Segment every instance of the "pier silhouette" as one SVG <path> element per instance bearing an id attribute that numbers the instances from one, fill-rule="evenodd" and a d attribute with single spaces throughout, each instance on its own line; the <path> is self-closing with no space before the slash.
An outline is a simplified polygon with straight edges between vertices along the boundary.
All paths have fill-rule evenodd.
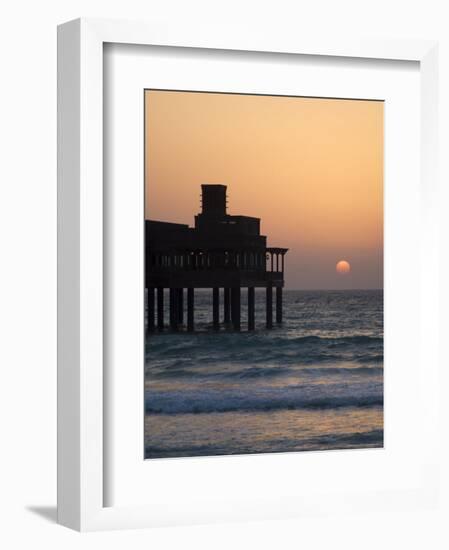
<path id="1" fill-rule="evenodd" d="M 237 331 L 241 331 L 241 288 L 247 288 L 247 327 L 250 331 L 255 329 L 255 288 L 266 288 L 266 328 L 273 329 L 273 290 L 275 289 L 275 313 L 276 323 L 282 323 L 282 295 L 284 284 L 284 258 L 288 248 L 267 247 L 267 237 L 260 234 L 260 218 L 227 214 L 227 189 L 226 185 L 202 184 L 202 211 L 194 217 L 194 227 L 183 224 L 149 220 L 145 221 L 145 281 L 147 305 L 147 332 L 162 331 L 168 328 L 174 332 L 184 326 L 186 312 L 186 329 L 193 332 L 195 321 L 195 289 L 212 289 L 212 327 L 218 331 L 222 324 Z M 164 289 L 169 289 L 169 322 L 167 327 L 164 317 Z M 220 302 L 222 302 L 222 315 L 220 319 Z"/>

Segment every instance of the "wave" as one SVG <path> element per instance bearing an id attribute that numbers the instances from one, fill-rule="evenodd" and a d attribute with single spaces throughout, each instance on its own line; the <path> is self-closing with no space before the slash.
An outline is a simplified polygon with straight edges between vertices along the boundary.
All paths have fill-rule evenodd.
<path id="1" fill-rule="evenodd" d="M 207 390 L 196 392 L 147 392 L 145 398 L 145 409 L 147 414 L 190 414 L 237 412 L 266 412 L 278 410 L 317 409 L 364 408 L 378 406 L 383 406 L 383 394 L 377 391 L 371 391 L 358 395 L 354 392 L 341 395 L 323 394 L 316 394 L 307 395 L 303 387 L 271 389 L 267 391 L 248 392 Z"/>
<path id="2" fill-rule="evenodd" d="M 383 342 L 383 338 L 375 336 L 363 335 L 355 335 L 340 337 L 325 337 L 314 335 L 309 335 L 307 336 L 301 336 L 290 339 L 291 342 L 300 343 L 325 343 L 356 344 L 362 344 L 381 343 Z"/>
<path id="3" fill-rule="evenodd" d="M 382 429 L 378 429 L 365 432 L 361 432 L 338 434 L 323 435 L 312 438 L 307 442 L 310 444 L 314 444 L 320 447 L 326 446 L 326 448 L 331 448 L 336 445 L 340 447 L 345 446 L 361 445 L 366 446 L 370 445 L 383 446 L 383 439 L 384 433 Z"/>
<path id="4" fill-rule="evenodd" d="M 383 367 L 379 366 L 363 366 L 345 367 L 341 366 L 323 367 L 306 367 L 292 368 L 278 365 L 258 366 L 245 366 L 232 370 L 201 370 L 193 368 L 184 368 L 174 365 L 170 367 L 148 373 L 148 380 L 175 379 L 216 380 L 227 380 L 266 379 L 288 377 L 296 378 L 301 377 L 317 377 L 336 376 L 351 377 L 365 376 L 369 377 L 378 376 L 383 374 Z"/>
<path id="5" fill-rule="evenodd" d="M 295 377 L 309 377 L 342 375 L 351 377 L 360 376 L 377 376 L 383 373 L 383 367 L 368 367 L 364 366 L 358 367 L 341 367 L 337 366 L 327 367 L 306 367 L 296 368 L 280 367 L 275 365 L 270 367 L 247 367 L 237 371 L 215 373 L 212 377 L 220 377 L 234 379 L 286 377 L 284 376 Z M 209 374 L 204 373 L 205 377 L 209 377 Z M 195 377 L 198 375 L 195 372 Z"/>
<path id="6" fill-rule="evenodd" d="M 204 348 L 205 340 L 213 341 L 214 345 L 222 343 L 225 347 L 229 346 L 230 341 L 234 344 L 241 343 L 248 347 L 257 347 L 261 345 L 272 346 L 279 344 L 295 344 L 299 345 L 314 344 L 336 345 L 353 344 L 383 344 L 383 338 L 379 336 L 360 335 L 342 336 L 320 336 L 316 335 L 296 336 L 290 336 L 287 334 L 280 336 L 273 332 L 267 332 L 263 331 L 254 333 L 250 332 L 244 332 L 238 333 L 232 332 L 210 333 L 191 333 L 187 332 L 169 333 L 154 333 L 149 340 L 149 349 L 156 350 L 162 348 L 166 353 L 175 352 L 186 346 L 190 349 L 200 348 L 200 350 Z"/>
<path id="7" fill-rule="evenodd" d="M 159 367 L 177 369 L 206 366 L 217 367 L 221 364 L 262 365 L 276 365 L 278 368 L 305 365 L 347 362 L 367 364 L 383 363 L 383 339 L 379 337 L 358 335 L 333 338 L 311 335 L 298 337 L 263 335 L 222 333 L 205 338 L 197 333 L 189 338 L 178 335 L 150 339 L 146 351 L 146 362 L 148 367 L 157 369 Z"/>
<path id="8" fill-rule="evenodd" d="M 226 455 L 271 453 L 339 449 L 345 449 L 383 447 L 384 434 L 382 429 L 376 429 L 362 432 L 334 434 L 324 434 L 313 437 L 292 440 L 287 438 L 265 440 L 250 446 L 241 443 L 233 447 L 229 447 L 221 444 L 175 445 L 168 447 L 160 447 L 156 445 L 147 444 L 145 448 L 145 458 L 160 458 L 194 456 L 203 456 Z"/>

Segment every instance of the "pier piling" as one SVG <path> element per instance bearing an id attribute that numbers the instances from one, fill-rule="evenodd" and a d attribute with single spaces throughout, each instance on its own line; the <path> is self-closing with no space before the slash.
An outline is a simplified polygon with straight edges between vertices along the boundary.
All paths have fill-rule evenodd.
<path id="1" fill-rule="evenodd" d="M 223 290 L 223 295 L 224 315 L 224 319 L 223 319 L 225 324 L 229 324 L 231 321 L 231 315 L 230 292 L 230 288 L 226 287 Z"/>
<path id="2" fill-rule="evenodd" d="M 179 288 L 178 290 L 177 288 L 177 311 L 178 323 L 182 325 L 184 321 L 184 290 L 183 288 Z"/>
<path id="3" fill-rule="evenodd" d="M 282 287 L 278 286 L 276 288 L 276 323 L 281 325 L 283 316 L 282 307 L 282 301 L 283 291 Z"/>
<path id="4" fill-rule="evenodd" d="M 169 311 L 170 311 L 169 315 L 170 327 L 172 331 L 177 331 L 178 327 L 178 302 L 179 296 L 178 289 L 174 288 L 169 288 Z"/>
<path id="5" fill-rule="evenodd" d="M 157 319 L 158 329 L 159 331 L 163 331 L 164 327 L 164 289 L 158 286 L 157 291 Z"/>
<path id="6" fill-rule="evenodd" d="M 272 285 L 268 285 L 266 288 L 266 328 L 270 330 L 273 326 L 273 322 L 272 318 L 273 314 L 273 289 Z"/>
<path id="7" fill-rule="evenodd" d="M 249 287 L 248 290 L 248 330 L 250 331 L 254 330 L 255 326 L 255 291 L 254 287 Z"/>
<path id="8" fill-rule="evenodd" d="M 214 330 L 219 330 L 219 289 L 218 287 L 214 287 L 212 291 L 213 295 L 213 326 Z"/>
<path id="9" fill-rule="evenodd" d="M 231 290 L 231 311 L 232 321 L 233 327 L 235 331 L 240 331 L 241 325 L 241 291 L 240 287 L 233 287 Z"/>
<path id="10" fill-rule="evenodd" d="M 187 290 L 187 330 L 191 333 L 194 329 L 194 288 L 190 287 Z"/>
<path id="11" fill-rule="evenodd" d="M 147 289 L 147 328 L 148 332 L 154 332 L 155 328 L 155 288 L 151 287 Z"/>

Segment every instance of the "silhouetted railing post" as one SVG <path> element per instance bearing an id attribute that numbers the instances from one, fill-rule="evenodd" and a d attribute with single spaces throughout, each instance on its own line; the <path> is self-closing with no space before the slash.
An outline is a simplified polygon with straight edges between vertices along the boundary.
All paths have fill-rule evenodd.
<path id="1" fill-rule="evenodd" d="M 254 287 L 249 287 L 248 290 L 248 330 L 252 331 L 255 327 L 255 291 Z"/>
<path id="2" fill-rule="evenodd" d="M 164 290 L 162 287 L 158 287 L 157 290 L 157 317 L 158 329 L 159 331 L 163 331 L 164 327 Z"/>

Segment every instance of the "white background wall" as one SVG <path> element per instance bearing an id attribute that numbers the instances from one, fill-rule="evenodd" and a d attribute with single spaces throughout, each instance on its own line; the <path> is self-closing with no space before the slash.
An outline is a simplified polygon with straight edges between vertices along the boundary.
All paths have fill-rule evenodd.
<path id="1" fill-rule="evenodd" d="M 403 36 L 441 39 L 442 62 L 449 66 L 449 19 L 444 10 L 445 0 L 378 0 L 371 2 L 359 0 L 270 1 L 262 0 L 187 0 L 156 2 L 149 0 L 17 0 L 2 3 L 0 10 L 1 71 L 0 100 L 0 417 L 0 547 L 5 548 L 115 548 L 273 548 L 300 547 L 312 550 L 316 548 L 448 548 L 449 534 L 443 523 L 449 516 L 448 510 L 406 516 L 399 509 L 395 516 L 364 517 L 362 509 L 356 517 L 299 520 L 295 521 L 87 534 L 77 534 L 54 524 L 56 496 L 56 106 L 56 24 L 81 16 L 168 20 L 179 17 L 188 25 L 199 21 L 205 25 L 215 20 L 229 26 L 229 34 L 235 22 L 265 27 L 269 34 L 271 28 L 285 27 L 285 32 L 313 32 L 317 34 L 358 32 L 372 36 L 398 37 Z M 441 135 L 443 180 L 447 182 L 447 169 L 443 163 L 447 159 L 449 119 L 445 102 L 441 107 Z M 442 97 L 449 97 L 447 72 L 441 82 Z M 447 396 L 448 376 L 443 372 L 443 390 Z M 443 204 L 449 205 L 449 194 L 445 188 Z M 442 320 L 448 325 L 443 309 Z"/>

